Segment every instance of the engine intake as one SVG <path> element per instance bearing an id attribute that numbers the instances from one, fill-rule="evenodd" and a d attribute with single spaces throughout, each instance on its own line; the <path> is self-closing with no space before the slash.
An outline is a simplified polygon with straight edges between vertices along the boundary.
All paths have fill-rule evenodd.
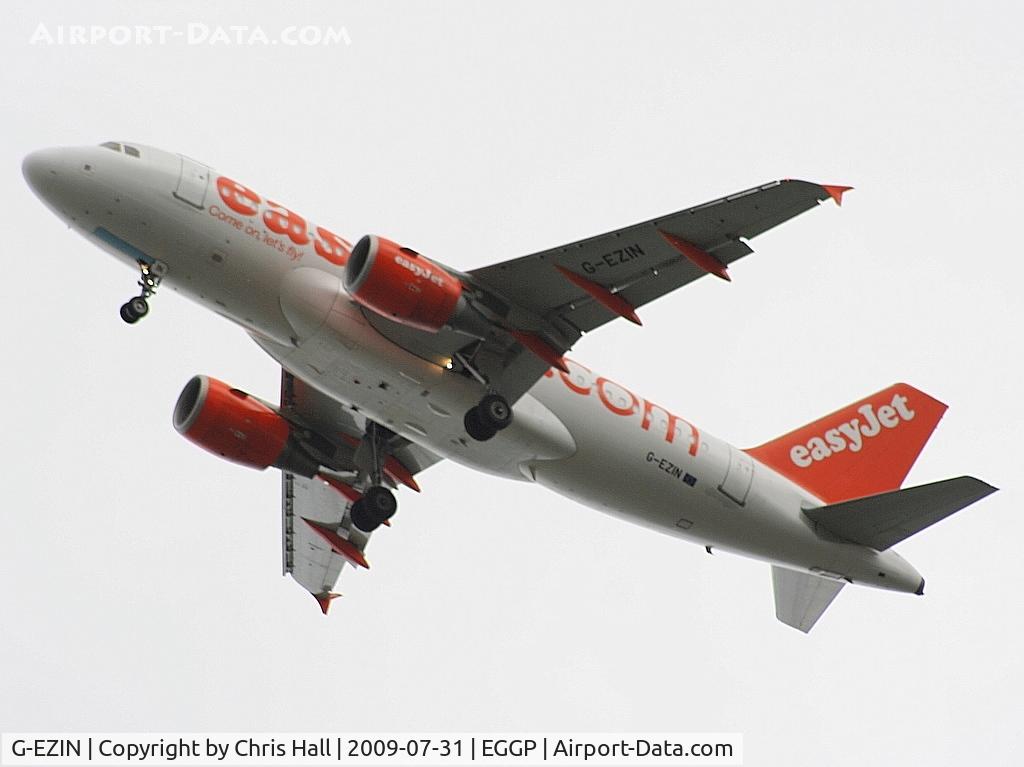
<path id="1" fill-rule="evenodd" d="M 195 376 L 185 386 L 178 398 L 173 415 L 173 427 L 187 439 L 206 450 L 230 461 L 261 470 L 272 466 L 307 477 L 315 476 L 320 464 L 304 450 L 295 437 L 289 422 L 261 401 L 216 379 L 206 376 Z"/>

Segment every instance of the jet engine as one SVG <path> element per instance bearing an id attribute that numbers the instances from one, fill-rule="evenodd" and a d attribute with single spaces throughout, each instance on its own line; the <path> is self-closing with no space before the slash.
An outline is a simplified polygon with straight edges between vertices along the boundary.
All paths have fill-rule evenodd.
<path id="1" fill-rule="evenodd" d="M 307 477 L 315 476 L 320 464 L 305 451 L 293 434 L 291 423 L 261 401 L 216 379 L 206 376 L 195 376 L 184 387 L 174 408 L 173 425 L 180 434 L 202 448 L 230 461 L 261 470 L 272 466 Z"/>
<path id="2" fill-rule="evenodd" d="M 431 332 L 436 332 L 446 327 L 477 337 L 484 337 L 489 331 L 488 321 L 469 305 L 463 293 L 463 284 L 459 278 L 415 251 L 376 235 L 365 235 L 356 243 L 345 266 L 344 288 L 359 304 L 395 322 Z"/>

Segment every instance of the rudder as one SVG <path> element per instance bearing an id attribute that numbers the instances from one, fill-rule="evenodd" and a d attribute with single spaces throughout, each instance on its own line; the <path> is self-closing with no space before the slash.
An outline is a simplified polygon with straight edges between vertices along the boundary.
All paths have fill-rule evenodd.
<path id="1" fill-rule="evenodd" d="M 897 383 L 774 440 L 746 451 L 752 457 L 790 479 L 828 504 L 898 489 L 947 408 L 944 404 L 908 384 Z"/>

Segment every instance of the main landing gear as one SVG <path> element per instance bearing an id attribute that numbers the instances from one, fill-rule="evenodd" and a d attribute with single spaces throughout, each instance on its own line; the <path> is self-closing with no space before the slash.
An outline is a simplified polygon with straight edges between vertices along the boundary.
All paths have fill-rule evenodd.
<path id="1" fill-rule="evenodd" d="M 362 498 L 353 503 L 350 513 L 352 523 L 362 531 L 368 533 L 373 531 L 396 513 L 397 509 L 397 502 L 392 491 L 383 485 L 373 485 L 367 489 Z"/>
<path id="2" fill-rule="evenodd" d="M 166 265 L 160 261 L 154 261 L 152 264 L 139 260 L 138 265 L 141 275 L 138 284 L 141 290 L 140 295 L 132 298 L 120 307 L 120 316 L 126 323 L 133 324 L 137 322 L 149 312 L 148 299 L 152 297 L 167 271 Z"/>
<path id="3" fill-rule="evenodd" d="M 508 399 L 490 390 L 478 403 L 464 414 L 464 426 L 467 433 L 472 439 L 482 442 L 493 438 L 497 432 L 506 428 L 512 423 L 513 411 Z M 488 380 L 463 353 L 458 352 L 453 355 L 453 360 L 457 361 L 461 368 L 486 387 L 491 388 Z"/>
<path id="4" fill-rule="evenodd" d="M 353 503 L 350 513 L 351 522 L 360 530 L 366 533 L 372 532 L 397 512 L 397 501 L 392 491 L 383 484 L 382 468 L 387 456 L 387 440 L 391 432 L 372 421 L 368 421 L 365 435 L 356 452 L 355 463 L 367 472 L 370 484 L 361 498 Z"/>
<path id="5" fill-rule="evenodd" d="M 477 441 L 487 441 L 495 436 L 497 432 L 511 425 L 513 414 L 512 407 L 504 397 L 495 393 L 487 393 L 477 405 L 467 411 L 464 417 L 464 426 L 470 437 Z"/>

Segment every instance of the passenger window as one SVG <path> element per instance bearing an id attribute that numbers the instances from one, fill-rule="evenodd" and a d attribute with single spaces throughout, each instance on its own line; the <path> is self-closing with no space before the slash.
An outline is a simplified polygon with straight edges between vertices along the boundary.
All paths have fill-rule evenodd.
<path id="1" fill-rule="evenodd" d="M 124 152 L 128 155 L 136 158 L 140 157 L 140 153 L 138 149 L 132 146 L 128 145 L 124 145 Z"/>
<path id="2" fill-rule="evenodd" d="M 114 150 L 120 152 L 121 150 L 121 144 L 117 142 L 109 141 L 101 144 L 102 147 Z"/>

